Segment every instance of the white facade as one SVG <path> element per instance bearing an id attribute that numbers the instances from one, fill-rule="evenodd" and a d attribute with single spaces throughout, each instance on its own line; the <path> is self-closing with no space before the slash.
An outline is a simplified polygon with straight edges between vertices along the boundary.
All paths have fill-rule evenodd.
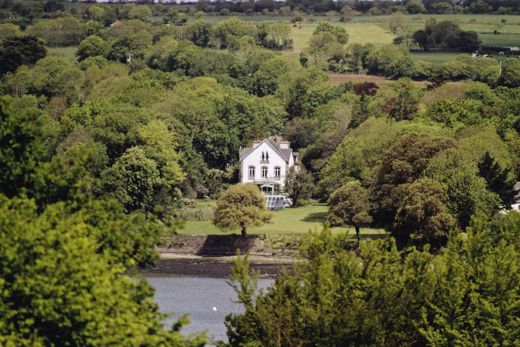
<path id="1" fill-rule="evenodd" d="M 251 183 L 261 185 L 269 185 L 273 187 L 278 186 L 279 190 L 283 191 L 287 174 L 290 168 L 297 164 L 297 155 L 290 147 L 290 143 L 280 138 L 271 138 L 260 141 L 254 141 L 252 147 L 241 149 L 240 182 L 244 184 Z"/>

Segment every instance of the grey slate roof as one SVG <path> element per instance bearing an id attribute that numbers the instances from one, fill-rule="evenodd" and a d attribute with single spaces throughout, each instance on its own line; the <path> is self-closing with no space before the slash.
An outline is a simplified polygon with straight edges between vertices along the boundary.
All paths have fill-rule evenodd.
<path id="1" fill-rule="evenodd" d="M 272 138 L 267 138 L 262 141 L 262 143 L 265 142 L 269 144 L 275 152 L 279 154 L 281 158 L 285 160 L 288 163 L 293 152 L 291 148 L 286 149 L 280 148 L 279 144 Z M 243 149 L 240 160 L 242 160 L 252 153 L 253 152 L 255 148 L 251 147 L 248 147 Z"/>

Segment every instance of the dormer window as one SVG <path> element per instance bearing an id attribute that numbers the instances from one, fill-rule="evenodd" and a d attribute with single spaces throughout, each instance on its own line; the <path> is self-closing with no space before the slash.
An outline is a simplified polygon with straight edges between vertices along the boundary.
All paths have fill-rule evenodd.
<path id="1" fill-rule="evenodd" d="M 269 157 L 268 152 L 262 152 L 261 155 L 261 163 L 268 163 L 269 161 Z"/>

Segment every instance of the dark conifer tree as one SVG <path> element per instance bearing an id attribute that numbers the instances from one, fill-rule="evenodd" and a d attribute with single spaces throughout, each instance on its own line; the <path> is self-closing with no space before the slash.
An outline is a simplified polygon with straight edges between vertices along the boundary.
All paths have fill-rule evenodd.
<path id="1" fill-rule="evenodd" d="M 479 171 L 479 175 L 485 179 L 490 190 L 498 194 L 502 202 L 503 208 L 510 209 L 512 204 L 514 204 L 515 200 L 516 192 L 514 187 L 515 181 L 512 177 L 510 168 L 502 168 L 500 164 L 491 156 L 489 152 L 486 153 L 478 164 Z"/>

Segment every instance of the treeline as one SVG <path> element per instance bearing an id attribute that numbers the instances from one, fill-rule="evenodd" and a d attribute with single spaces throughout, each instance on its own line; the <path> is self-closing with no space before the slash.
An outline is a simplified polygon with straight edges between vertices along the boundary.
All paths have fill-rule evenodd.
<path id="1" fill-rule="evenodd" d="M 268 289 L 259 289 L 256 275 L 248 273 L 247 260 L 238 261 L 235 265 L 232 283 L 246 311 L 229 315 L 226 320 L 230 346 L 423 346 L 430 345 L 441 346 L 462 345 L 466 346 L 515 345 L 519 340 L 518 306 L 520 282 L 519 269 L 520 244 L 518 240 L 520 228 L 520 214 L 500 215 L 493 222 L 483 218 L 475 219 L 467 233 L 451 235 L 448 245 L 437 255 L 414 249 L 398 251 L 391 239 L 364 242 L 357 253 L 348 249 L 348 239 L 343 236 L 332 236 L 328 230 L 312 235 L 303 245 L 301 255 L 306 261 L 299 263 L 294 274 L 283 274 Z"/>
<path id="2" fill-rule="evenodd" d="M 389 15 L 397 12 L 413 14 L 421 13 L 442 14 L 468 13 L 477 14 L 511 14 L 520 13 L 520 4 L 514 0 L 466 0 L 462 1 L 440 0 L 424 0 L 382 1 L 344 0 L 340 1 L 324 0 L 315 1 L 307 0 L 288 0 L 283 2 L 272 0 L 216 1 L 199 1 L 194 4 L 152 4 L 146 0 L 133 3 L 115 1 L 109 4 L 101 4 L 78 1 L 72 3 L 62 0 L 29 1 L 1 0 L 0 5 L 0 20 L 19 23 L 22 27 L 32 23 L 35 18 L 52 18 L 65 12 L 69 13 L 79 19 L 94 15 L 102 18 L 103 24 L 108 25 L 116 20 L 136 18 L 135 16 L 150 15 L 157 17 L 169 16 L 171 12 L 181 13 L 181 17 L 200 14 L 216 14 L 220 15 L 239 14 L 251 15 L 256 14 L 281 16 L 299 18 L 304 14 L 331 15 L 339 15 L 346 21 L 357 15 Z"/>

